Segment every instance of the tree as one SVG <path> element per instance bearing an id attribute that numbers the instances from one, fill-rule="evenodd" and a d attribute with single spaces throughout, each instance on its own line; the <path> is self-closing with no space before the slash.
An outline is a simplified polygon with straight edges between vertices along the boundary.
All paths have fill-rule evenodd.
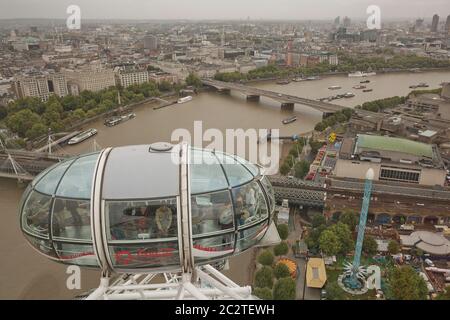
<path id="1" fill-rule="evenodd" d="M 377 253 L 378 245 L 374 237 L 370 236 L 365 236 L 363 243 L 363 250 L 367 255 L 372 256 L 376 254 Z"/>
<path id="2" fill-rule="evenodd" d="M 287 175 L 290 171 L 291 167 L 285 162 L 280 166 L 280 174 L 285 175 Z"/>
<path id="3" fill-rule="evenodd" d="M 266 287 L 270 289 L 273 287 L 273 272 L 272 268 L 265 266 L 264 267 L 257 271 L 255 275 L 255 287 L 264 288 Z"/>
<path id="4" fill-rule="evenodd" d="M 340 252 L 341 248 L 341 247 L 338 236 L 331 230 L 327 229 L 327 230 L 323 231 L 319 239 L 319 248 L 326 254 L 324 255 L 331 256 L 336 255 Z"/>
<path id="5" fill-rule="evenodd" d="M 28 109 L 25 109 L 10 115 L 6 119 L 6 124 L 10 130 L 18 134 L 22 137 L 26 137 L 26 132 L 31 129 L 33 125 L 37 123 L 41 123 L 41 119 L 39 115 Z"/>
<path id="6" fill-rule="evenodd" d="M 196 75 L 194 73 L 190 73 L 186 79 L 186 83 L 188 86 L 192 86 L 197 87 L 197 88 L 202 86 L 202 82 L 200 78 Z"/>
<path id="7" fill-rule="evenodd" d="M 290 272 L 288 266 L 285 264 L 280 262 L 278 263 L 277 263 L 273 271 L 276 278 L 279 279 L 290 276 Z"/>
<path id="8" fill-rule="evenodd" d="M 356 226 L 358 223 L 358 218 L 355 212 L 351 210 L 345 210 L 341 215 L 339 219 L 339 221 L 349 226 L 350 230 L 353 231 L 354 231 Z"/>
<path id="9" fill-rule="evenodd" d="M 270 266 L 272 265 L 274 260 L 274 256 L 272 252 L 268 250 L 264 250 L 258 257 L 258 262 L 263 265 L 266 266 Z"/>
<path id="10" fill-rule="evenodd" d="M 158 86 L 159 90 L 162 91 L 168 91 L 172 90 L 173 87 L 171 83 L 167 81 L 162 81 Z"/>
<path id="11" fill-rule="evenodd" d="M 271 300 L 273 299 L 272 290 L 268 289 L 270 288 L 264 287 L 266 288 L 256 288 L 253 290 L 253 294 L 257 297 L 263 300 Z"/>
<path id="12" fill-rule="evenodd" d="M 318 251 L 319 249 L 319 239 L 322 232 L 326 229 L 326 225 L 322 225 L 318 227 L 311 230 L 308 234 L 305 239 L 305 243 L 307 244 L 309 250 L 312 251 Z"/>
<path id="13" fill-rule="evenodd" d="M 312 222 L 311 220 L 312 226 L 313 228 L 317 228 L 318 227 L 326 224 L 326 219 L 324 215 L 322 214 L 315 214 L 312 218 Z"/>
<path id="14" fill-rule="evenodd" d="M 287 224 L 279 224 L 277 227 L 277 229 L 281 239 L 284 240 L 286 240 L 288 237 L 289 233 L 289 229 Z"/>
<path id="15" fill-rule="evenodd" d="M 296 178 L 300 179 L 304 179 L 304 178 L 309 171 L 310 166 L 309 162 L 305 160 L 301 160 L 301 161 L 295 164 L 294 169 L 294 174 Z"/>
<path id="16" fill-rule="evenodd" d="M 285 255 L 289 252 L 289 247 L 286 242 L 282 241 L 284 242 L 282 242 L 274 247 L 274 253 L 276 256 L 280 256 Z"/>
<path id="17" fill-rule="evenodd" d="M 309 143 L 311 148 L 311 152 L 312 154 L 316 154 L 320 148 L 324 145 L 324 143 L 319 141 L 311 140 Z"/>
<path id="18" fill-rule="evenodd" d="M 354 246 L 354 242 L 352 237 L 352 233 L 347 225 L 341 222 L 338 222 L 338 223 L 329 227 L 329 230 L 333 232 L 337 236 L 340 246 L 339 252 L 343 255 L 347 254 Z"/>
<path id="19" fill-rule="evenodd" d="M 325 288 L 326 292 L 326 298 L 329 300 L 345 300 L 345 296 L 344 292 L 339 286 L 337 283 L 338 282 L 328 282 L 328 283 Z"/>
<path id="20" fill-rule="evenodd" d="M 273 296 L 274 300 L 295 300 L 296 296 L 296 285 L 295 281 L 291 278 L 289 277 L 288 277 L 278 280 L 274 287 L 273 292 Z"/>
<path id="21" fill-rule="evenodd" d="M 389 279 L 389 293 L 392 298 L 396 300 L 424 300 L 427 298 L 428 290 L 425 282 L 423 278 L 410 266 L 403 266 L 401 267 L 395 268 L 390 272 Z"/>
<path id="22" fill-rule="evenodd" d="M 43 124 L 39 122 L 37 123 L 36 123 L 26 132 L 26 136 L 31 139 L 34 139 L 47 133 L 48 131 L 48 127 Z"/>
<path id="23" fill-rule="evenodd" d="M 298 153 L 297 148 L 294 146 L 289 152 L 289 154 L 295 158 L 297 158 L 299 154 Z"/>
<path id="24" fill-rule="evenodd" d="M 400 249 L 399 243 L 396 241 L 394 240 L 390 240 L 388 244 L 388 250 L 390 254 L 395 254 L 399 253 Z"/>

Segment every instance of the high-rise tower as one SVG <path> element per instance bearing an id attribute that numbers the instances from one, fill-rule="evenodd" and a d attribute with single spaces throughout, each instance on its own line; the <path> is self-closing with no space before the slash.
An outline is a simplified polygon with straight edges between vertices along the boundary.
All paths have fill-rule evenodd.
<path id="1" fill-rule="evenodd" d="M 437 32 L 438 28 L 439 21 L 439 17 L 436 13 L 433 17 L 432 22 L 431 28 L 431 32 Z"/>

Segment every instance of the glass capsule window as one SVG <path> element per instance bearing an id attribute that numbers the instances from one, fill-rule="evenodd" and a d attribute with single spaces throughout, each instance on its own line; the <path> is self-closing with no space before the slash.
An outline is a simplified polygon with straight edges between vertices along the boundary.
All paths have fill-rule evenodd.
<path id="1" fill-rule="evenodd" d="M 234 253 L 234 249 L 235 237 L 234 232 L 208 237 L 202 238 L 198 238 L 193 240 L 193 256 L 196 263 L 206 262 L 217 259 L 222 259 Z"/>
<path id="2" fill-rule="evenodd" d="M 221 191 L 212 193 L 195 195 L 191 197 L 192 235 L 205 234 L 230 230 L 234 230 L 234 215 L 230 193 L 227 189 L 226 191 Z"/>
<path id="3" fill-rule="evenodd" d="M 108 239 L 114 241 L 126 240 L 143 241 L 151 239 L 177 238 L 177 207 L 175 198 L 168 199 L 140 201 L 108 201 L 106 205 L 106 215 L 108 218 L 107 225 L 109 230 Z"/>
<path id="4" fill-rule="evenodd" d="M 237 252 L 243 251 L 257 244 L 261 240 L 265 233 L 268 227 L 268 221 L 263 221 L 247 229 L 239 231 L 238 236 L 236 247 Z"/>
<path id="5" fill-rule="evenodd" d="M 68 160 L 70 161 L 66 161 L 55 167 L 42 177 L 36 184 L 35 189 L 40 192 L 49 195 L 53 195 L 62 177 L 67 169 L 73 162 L 73 160 Z"/>
<path id="6" fill-rule="evenodd" d="M 79 200 L 60 198 L 56 198 L 53 205 L 52 226 L 53 238 L 60 240 L 91 240 L 90 213 L 90 200 Z"/>
<path id="7" fill-rule="evenodd" d="M 93 249 L 90 216 L 90 203 L 93 173 L 99 153 L 94 153 L 70 159 L 59 163 L 42 172 L 27 188 L 23 195 L 23 206 L 21 206 L 21 224 L 28 240 L 32 246 L 44 254 L 64 263 L 86 266 L 97 267 L 98 263 Z"/>
<path id="8" fill-rule="evenodd" d="M 234 206 L 235 206 L 237 222 L 239 228 L 243 228 L 247 226 L 252 225 L 268 218 L 268 207 L 265 200 L 264 195 L 260 186 L 256 181 L 250 183 L 237 188 L 233 189 Z"/>
<path id="9" fill-rule="evenodd" d="M 96 267 L 98 264 L 94 249 L 92 245 L 84 244 L 77 244 L 62 242 L 56 242 L 55 245 L 56 252 L 58 257 L 61 262 L 69 264 L 74 264 L 91 267 Z"/>
<path id="10" fill-rule="evenodd" d="M 194 148 L 191 152 L 190 164 L 191 176 L 191 193 L 195 194 L 214 191 L 228 188 L 227 180 L 220 163 L 216 156 L 211 152 L 203 152 Z"/>
<path id="11" fill-rule="evenodd" d="M 27 201 L 25 203 L 22 215 L 22 225 L 25 231 L 32 235 L 42 236 L 48 238 L 49 234 L 50 210 L 52 199 L 50 195 L 46 195 L 36 191 L 32 191 L 29 196 Z"/>
<path id="12" fill-rule="evenodd" d="M 56 194 L 57 197 L 64 197 L 82 199 L 90 199 L 91 195 L 92 179 L 94 173 L 95 165 L 99 154 L 92 154 L 94 155 L 87 156 L 80 158 L 72 164 L 70 166 L 65 173 L 60 182 L 57 189 Z"/>

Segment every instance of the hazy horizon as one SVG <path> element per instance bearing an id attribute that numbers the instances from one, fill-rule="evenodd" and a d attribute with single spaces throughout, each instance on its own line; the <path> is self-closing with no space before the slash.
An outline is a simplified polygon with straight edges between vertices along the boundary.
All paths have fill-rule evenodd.
<path id="1" fill-rule="evenodd" d="M 381 9 L 382 18 L 389 20 L 421 18 L 431 19 L 432 15 L 436 13 L 440 15 L 443 22 L 450 13 L 450 0 L 386 0 L 276 0 L 230 0 L 224 1 L 206 0 L 89 0 L 15 0 L 13 1 L 0 1 L 0 19 L 66 19 L 69 15 L 65 12 L 69 5 L 75 4 L 81 8 L 82 19 L 91 20 L 233 20 L 295 20 L 326 20 L 347 16 L 354 19 L 364 19 L 368 16 L 365 11 L 369 5 L 378 5 Z"/>

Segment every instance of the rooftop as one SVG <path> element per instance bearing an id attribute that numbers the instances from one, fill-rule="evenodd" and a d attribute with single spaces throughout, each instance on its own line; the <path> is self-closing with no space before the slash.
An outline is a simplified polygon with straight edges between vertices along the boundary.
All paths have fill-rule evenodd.
<path id="1" fill-rule="evenodd" d="M 318 288 L 322 288 L 326 282 L 327 278 L 324 260 L 320 258 L 310 258 L 307 265 L 307 273 L 306 271 L 307 285 L 309 287 Z"/>
<path id="2" fill-rule="evenodd" d="M 357 142 L 357 148 L 362 148 L 396 152 L 415 155 L 415 156 L 433 158 L 433 150 L 431 145 L 423 143 L 400 138 L 380 136 L 364 135 L 358 135 Z"/>

